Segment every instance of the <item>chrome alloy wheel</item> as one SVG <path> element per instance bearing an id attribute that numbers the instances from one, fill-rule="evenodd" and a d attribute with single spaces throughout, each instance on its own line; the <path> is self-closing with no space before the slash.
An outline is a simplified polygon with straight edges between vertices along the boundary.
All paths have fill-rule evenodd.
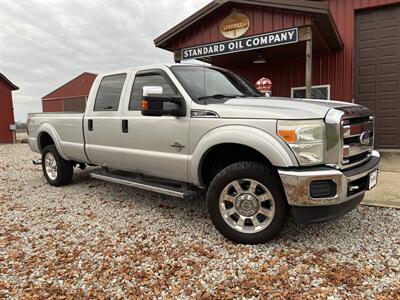
<path id="1" fill-rule="evenodd" d="M 257 181 L 252 179 L 239 179 L 229 183 L 223 190 L 219 199 L 219 206 L 220 212 L 223 218 L 228 225 L 238 231 L 244 233 L 255 233 L 260 231 L 269 226 L 273 219 L 275 214 L 275 204 L 273 196 L 270 192 L 264 185 Z"/>
<path id="2" fill-rule="evenodd" d="M 51 180 L 55 180 L 57 177 L 57 165 L 56 160 L 54 156 L 51 152 L 47 152 L 45 156 L 45 161 L 44 161 L 46 173 Z"/>

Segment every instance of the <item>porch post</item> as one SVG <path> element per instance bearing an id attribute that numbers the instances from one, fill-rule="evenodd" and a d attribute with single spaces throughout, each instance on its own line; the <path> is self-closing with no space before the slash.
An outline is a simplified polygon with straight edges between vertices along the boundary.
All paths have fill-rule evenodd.
<path id="1" fill-rule="evenodd" d="M 311 38 L 310 39 L 306 41 L 306 68 L 305 81 L 306 91 L 305 95 L 307 99 L 311 98 L 312 78 L 312 33 L 309 34 L 311 34 Z"/>
<path id="2" fill-rule="evenodd" d="M 177 63 L 181 63 L 181 51 L 175 51 L 174 54 L 174 62 Z"/>
<path id="3" fill-rule="evenodd" d="M 305 88 L 306 86 L 305 98 L 311 98 L 312 78 L 312 30 L 311 26 L 306 26 L 308 27 L 303 27 L 299 29 L 299 41 L 305 41 L 306 43 L 306 63 L 305 70 L 306 68 L 305 75 Z"/>

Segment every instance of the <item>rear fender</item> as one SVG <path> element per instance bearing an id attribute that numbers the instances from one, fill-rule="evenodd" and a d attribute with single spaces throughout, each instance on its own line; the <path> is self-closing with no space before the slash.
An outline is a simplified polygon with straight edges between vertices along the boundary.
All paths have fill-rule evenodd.
<path id="1" fill-rule="evenodd" d="M 53 140 L 58 152 L 63 159 L 66 160 L 70 160 L 65 154 L 62 149 L 61 144 L 61 140 L 56 130 L 48 123 L 43 123 L 39 126 L 38 130 L 37 141 L 37 146 L 40 152 L 43 150 L 40 145 L 41 134 L 45 133 L 49 134 L 52 139 Z"/>

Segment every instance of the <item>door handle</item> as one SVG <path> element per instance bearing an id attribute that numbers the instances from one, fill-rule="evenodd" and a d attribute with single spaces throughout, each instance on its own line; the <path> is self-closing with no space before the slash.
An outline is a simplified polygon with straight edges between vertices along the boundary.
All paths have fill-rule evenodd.
<path id="1" fill-rule="evenodd" d="M 122 120 L 122 132 L 124 133 L 128 133 L 128 120 Z"/>
<path id="2" fill-rule="evenodd" d="M 93 131 L 93 120 L 92 119 L 88 119 L 88 129 L 89 131 Z"/>

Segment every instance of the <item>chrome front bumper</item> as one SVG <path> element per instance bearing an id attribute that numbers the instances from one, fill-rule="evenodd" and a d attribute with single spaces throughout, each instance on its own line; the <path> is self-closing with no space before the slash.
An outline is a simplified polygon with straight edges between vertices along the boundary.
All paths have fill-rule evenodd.
<path id="1" fill-rule="evenodd" d="M 369 178 L 369 174 L 378 168 L 380 157 L 378 151 L 373 151 L 369 160 L 360 166 L 347 170 L 338 170 L 327 167 L 315 168 L 281 169 L 278 170 L 285 192 L 287 200 L 289 205 L 298 207 L 311 206 L 322 206 L 337 205 L 363 196 L 368 189 L 363 182 Z M 336 193 L 333 197 L 319 198 L 311 198 L 310 187 L 311 182 L 317 181 L 326 180 L 333 181 L 336 185 Z"/>

